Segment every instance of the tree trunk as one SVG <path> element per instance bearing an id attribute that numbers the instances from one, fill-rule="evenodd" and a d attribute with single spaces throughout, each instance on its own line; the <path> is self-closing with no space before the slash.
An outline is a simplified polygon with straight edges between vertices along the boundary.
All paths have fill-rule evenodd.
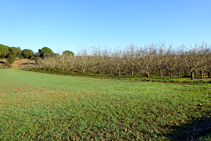
<path id="1" fill-rule="evenodd" d="M 210 76 L 211 73 L 209 71 L 208 74 L 208 78 L 211 78 L 211 74 Z"/>
<path id="2" fill-rule="evenodd" d="M 191 72 L 191 80 L 194 80 L 194 72 Z"/>
<path id="3" fill-rule="evenodd" d="M 203 71 L 200 71 L 200 74 L 202 80 L 203 78 Z"/>
<path id="4" fill-rule="evenodd" d="M 187 71 L 185 69 L 184 71 L 184 75 L 186 78 L 187 74 Z"/>
<path id="5" fill-rule="evenodd" d="M 131 70 L 131 76 L 133 76 L 133 70 Z"/>
<path id="6" fill-rule="evenodd" d="M 180 77 L 180 71 L 178 69 L 178 77 Z"/>
<path id="7" fill-rule="evenodd" d="M 85 69 L 83 69 L 83 74 L 85 74 Z"/>
<path id="8" fill-rule="evenodd" d="M 119 78 L 121 75 L 121 70 L 119 70 Z"/>
<path id="9" fill-rule="evenodd" d="M 162 72 L 160 68 L 159 73 L 160 78 L 162 78 Z"/>
<path id="10" fill-rule="evenodd" d="M 172 77 L 172 71 L 170 71 L 170 77 Z"/>
<path id="11" fill-rule="evenodd" d="M 149 78 L 149 72 L 147 72 L 147 78 Z"/>
<path id="12" fill-rule="evenodd" d="M 168 70 L 166 68 L 166 76 L 168 76 Z"/>

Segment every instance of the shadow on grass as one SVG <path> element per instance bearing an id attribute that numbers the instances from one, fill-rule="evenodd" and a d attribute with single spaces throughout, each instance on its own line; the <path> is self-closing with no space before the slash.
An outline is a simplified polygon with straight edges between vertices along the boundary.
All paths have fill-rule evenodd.
<path id="1" fill-rule="evenodd" d="M 193 122 L 188 123 L 178 126 L 168 126 L 168 128 L 172 128 L 174 131 L 171 133 L 162 134 L 163 137 L 163 135 L 165 136 L 171 140 L 174 141 L 194 141 L 198 139 L 203 136 L 205 136 L 211 132 L 211 118 L 205 118 L 200 120 L 196 120 Z"/>

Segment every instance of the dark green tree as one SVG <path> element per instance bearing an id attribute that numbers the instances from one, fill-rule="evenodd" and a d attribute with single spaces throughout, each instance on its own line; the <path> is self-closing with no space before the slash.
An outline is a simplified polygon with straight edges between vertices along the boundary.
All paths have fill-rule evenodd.
<path id="1" fill-rule="evenodd" d="M 60 54 L 58 53 L 54 53 L 54 56 L 60 56 Z"/>
<path id="2" fill-rule="evenodd" d="M 12 54 L 16 57 L 22 58 L 21 52 L 23 51 L 19 48 L 21 47 L 9 47 L 9 52 L 10 50 L 9 54 Z M 9 56 L 9 55 L 8 54 L 8 56 Z"/>
<path id="3" fill-rule="evenodd" d="M 63 56 L 65 54 L 73 55 L 74 57 L 74 53 L 71 51 L 67 50 L 63 52 Z"/>
<path id="4" fill-rule="evenodd" d="M 35 57 L 39 57 L 40 56 L 39 52 L 35 52 Z"/>
<path id="5" fill-rule="evenodd" d="M 11 64 L 15 61 L 15 57 L 17 57 L 13 54 L 9 54 L 7 58 L 7 61 Z"/>
<path id="6" fill-rule="evenodd" d="M 48 56 L 54 54 L 54 52 L 48 47 L 43 47 L 43 48 L 38 50 L 38 51 L 40 55 L 40 57 L 45 58 L 43 57 Z"/>
<path id="7" fill-rule="evenodd" d="M 8 57 L 8 55 L 10 51 L 9 52 L 9 47 L 5 45 L 1 44 L 0 45 L 0 58 L 5 58 L 7 55 Z"/>
<path id="8" fill-rule="evenodd" d="M 34 52 L 32 50 L 28 49 L 24 49 L 21 53 L 21 55 L 25 58 L 31 59 L 29 58 L 34 57 Z"/>

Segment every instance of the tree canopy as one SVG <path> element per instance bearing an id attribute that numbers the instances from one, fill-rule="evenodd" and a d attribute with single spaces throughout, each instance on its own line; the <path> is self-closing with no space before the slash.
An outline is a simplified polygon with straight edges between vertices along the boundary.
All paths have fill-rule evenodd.
<path id="1" fill-rule="evenodd" d="M 0 45 L 0 58 L 4 58 L 8 55 L 9 51 L 9 47 L 5 45 L 1 44 Z"/>
<path id="2" fill-rule="evenodd" d="M 38 50 L 38 51 L 40 55 L 40 57 L 43 57 L 48 56 L 54 54 L 54 52 L 48 47 L 43 47 L 43 48 Z"/>
<path id="3" fill-rule="evenodd" d="M 32 50 L 28 49 L 24 49 L 21 53 L 21 54 L 24 58 L 28 58 L 29 59 L 34 56 L 34 52 Z"/>
<path id="4" fill-rule="evenodd" d="M 67 51 L 63 51 L 63 55 L 66 54 L 73 55 L 74 57 L 74 53 L 72 51 L 66 50 Z"/>
<path id="5" fill-rule="evenodd" d="M 18 47 L 9 47 L 9 52 L 10 50 L 9 54 L 12 54 L 16 57 L 22 58 L 21 52 L 23 51 Z"/>

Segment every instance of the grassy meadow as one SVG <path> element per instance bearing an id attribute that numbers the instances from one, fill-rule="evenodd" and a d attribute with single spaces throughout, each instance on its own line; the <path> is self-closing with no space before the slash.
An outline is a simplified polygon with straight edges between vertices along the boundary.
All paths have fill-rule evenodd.
<path id="1" fill-rule="evenodd" d="M 105 79 L 84 77 L 66 76 L 26 71 L 14 68 L 15 69 L 0 69 L 0 140 L 93 140 L 184 140 L 199 139 L 199 137 L 210 134 L 211 128 L 211 84 L 187 85 L 169 84 L 165 83 L 141 82 L 130 80 L 125 80 Z M 200 139 L 208 139 L 204 137 Z"/>

